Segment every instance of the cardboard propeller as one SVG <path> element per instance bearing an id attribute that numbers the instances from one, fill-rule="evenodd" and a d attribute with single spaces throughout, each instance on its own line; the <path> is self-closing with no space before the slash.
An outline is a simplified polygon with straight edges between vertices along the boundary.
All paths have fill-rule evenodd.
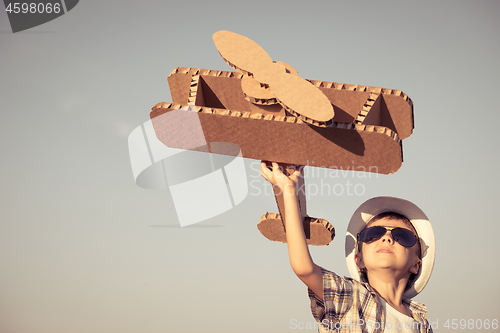
<path id="1" fill-rule="evenodd" d="M 227 32 L 219 32 L 214 35 L 214 41 L 222 57 L 234 67 L 238 68 L 238 72 L 179 67 L 170 72 L 168 80 L 173 103 L 160 102 L 153 107 L 150 116 L 158 139 L 168 147 L 197 150 L 196 147 L 183 147 L 174 135 L 183 124 L 171 123 L 164 115 L 170 112 L 188 112 L 185 107 L 191 105 L 195 107 L 210 152 L 210 142 L 230 142 L 239 146 L 243 157 L 292 165 L 304 165 L 317 167 L 388 174 L 396 172 L 402 164 L 402 140 L 411 135 L 413 128 L 413 104 L 410 98 L 400 90 L 341 83 L 300 79 L 292 67 L 284 63 L 274 63 L 266 53 L 257 44 L 243 36 Z M 300 203 L 309 244 L 326 245 L 333 239 L 333 228 L 326 220 L 307 217 L 305 210 L 305 195 L 301 196 Z M 266 213 L 260 220 L 259 229 L 269 240 L 284 241 L 285 230 L 282 221 L 283 215 Z M 328 99 L 331 119 L 327 117 L 318 105 L 324 105 L 324 98 Z M 277 194 L 278 209 L 283 213 L 280 198 Z M 303 104 L 295 104 L 297 100 L 307 101 Z M 294 92 L 290 94 L 281 93 L 288 90 Z M 261 73 L 271 68 L 270 73 Z M 218 154 L 227 154 L 218 149 Z M 182 129 L 188 134 L 190 129 Z M 316 100 L 308 97 L 318 96 Z"/>
<path id="2" fill-rule="evenodd" d="M 294 115 L 298 116 L 302 115 L 306 121 L 310 119 L 321 122 L 326 122 L 332 119 L 334 115 L 334 110 L 329 100 L 319 89 L 297 75 L 296 71 L 288 65 L 280 62 L 273 62 L 271 58 L 258 44 L 244 36 L 228 31 L 218 31 L 213 36 L 214 42 L 223 59 L 232 67 L 247 75 L 242 82 L 242 88 L 246 96 L 253 97 L 260 93 L 274 95 L 276 100 L 288 111 Z M 260 99 L 273 100 L 273 96 Z M 260 89 L 252 88 L 260 85 Z"/>

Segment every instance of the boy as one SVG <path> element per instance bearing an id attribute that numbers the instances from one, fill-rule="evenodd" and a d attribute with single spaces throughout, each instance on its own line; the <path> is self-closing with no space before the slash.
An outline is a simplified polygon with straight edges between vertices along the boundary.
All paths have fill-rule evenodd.
<path id="1" fill-rule="evenodd" d="M 426 306 L 406 299 L 413 297 L 421 291 L 429 279 L 434 260 L 434 236 L 429 222 L 422 211 L 412 203 L 401 199 L 386 197 L 372 198 L 360 206 L 351 219 L 346 240 L 346 256 L 349 270 L 353 278 L 343 278 L 316 265 L 310 255 L 301 221 L 297 193 L 297 183 L 301 173 L 301 168 L 284 175 L 277 163 L 272 163 L 272 171 L 262 161 L 261 166 L 261 175 L 283 193 L 286 236 L 291 266 L 296 275 L 307 285 L 310 299 L 312 313 L 319 325 L 319 332 L 432 332 L 426 318 Z"/>

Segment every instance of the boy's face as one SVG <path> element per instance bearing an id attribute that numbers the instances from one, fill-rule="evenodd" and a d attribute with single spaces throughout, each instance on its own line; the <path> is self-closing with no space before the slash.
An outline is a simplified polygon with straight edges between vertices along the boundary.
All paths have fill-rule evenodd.
<path id="1" fill-rule="evenodd" d="M 418 253 L 420 250 L 418 241 L 413 247 L 407 248 L 394 241 L 389 230 L 388 230 L 384 236 L 377 240 L 371 243 L 363 243 L 361 246 L 361 255 L 354 257 L 359 268 L 366 268 L 367 272 L 383 271 L 390 272 L 397 277 L 409 277 L 411 273 L 417 274 L 421 264 Z M 393 219 L 386 217 L 371 223 L 368 227 L 378 226 L 391 227 L 398 227 L 407 229 L 416 234 L 412 226 L 399 219 Z"/>

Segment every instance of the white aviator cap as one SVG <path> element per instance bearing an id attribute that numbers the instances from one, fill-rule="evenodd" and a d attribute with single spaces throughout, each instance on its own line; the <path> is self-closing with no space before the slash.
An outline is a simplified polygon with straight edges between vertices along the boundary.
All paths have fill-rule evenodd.
<path id="1" fill-rule="evenodd" d="M 351 277 L 360 281 L 360 274 L 359 269 L 355 262 L 355 257 L 357 245 L 357 234 L 363 230 L 368 222 L 375 216 L 381 213 L 391 211 L 401 214 L 407 217 L 414 227 L 419 237 L 422 255 L 422 265 L 411 286 L 404 292 L 403 297 L 408 299 L 412 298 L 421 292 L 426 285 L 432 272 L 435 258 L 435 238 L 432 226 L 427 217 L 421 209 L 411 202 L 403 199 L 392 197 L 375 197 L 364 202 L 356 211 L 353 215 L 348 226 L 347 231 L 345 245 L 345 252 L 347 264 Z"/>

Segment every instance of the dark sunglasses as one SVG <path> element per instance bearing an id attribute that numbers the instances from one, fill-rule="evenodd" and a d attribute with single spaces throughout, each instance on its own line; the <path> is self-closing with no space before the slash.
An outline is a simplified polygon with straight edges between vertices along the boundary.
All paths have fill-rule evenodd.
<path id="1" fill-rule="evenodd" d="M 371 243 L 378 240 L 386 234 L 387 230 L 390 230 L 392 238 L 401 245 L 405 247 L 413 247 L 416 243 L 418 239 L 414 233 L 409 230 L 404 228 L 396 227 L 373 226 L 365 229 L 360 232 L 357 236 L 358 240 L 367 243 Z"/>

